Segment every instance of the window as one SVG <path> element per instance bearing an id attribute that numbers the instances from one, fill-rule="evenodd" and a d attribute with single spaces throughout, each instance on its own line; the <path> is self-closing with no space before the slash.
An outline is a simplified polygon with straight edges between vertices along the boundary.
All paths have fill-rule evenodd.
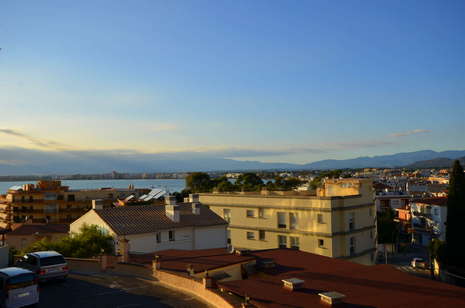
<path id="1" fill-rule="evenodd" d="M 279 248 L 287 248 L 287 237 L 282 235 L 278 235 L 278 242 Z"/>
<path id="2" fill-rule="evenodd" d="M 68 195 L 68 201 L 75 201 L 75 195 L 71 194 L 73 195 Z"/>
<path id="3" fill-rule="evenodd" d="M 50 257 L 41 258 L 40 261 L 40 266 L 48 266 L 52 265 L 65 264 L 66 262 L 63 256 L 52 256 Z"/>
<path id="4" fill-rule="evenodd" d="M 324 243 L 324 239 L 318 239 L 318 247 L 323 248 L 325 247 Z"/>
<path id="5" fill-rule="evenodd" d="M 265 231 L 263 230 L 259 230 L 259 240 L 264 241 L 265 239 Z"/>
<path id="6" fill-rule="evenodd" d="M 438 208 L 434 208 L 434 215 L 437 215 L 435 216 L 439 215 L 439 213 Z"/>
<path id="7" fill-rule="evenodd" d="M 355 237 L 351 237 L 350 240 L 350 256 L 354 256 L 355 255 L 356 247 L 356 241 Z"/>
<path id="8" fill-rule="evenodd" d="M 282 212 L 278 212 L 277 214 L 278 220 L 278 228 L 285 228 L 287 227 L 286 222 L 286 213 Z"/>
<path id="9" fill-rule="evenodd" d="M 258 211 L 259 218 L 265 218 L 265 210 L 263 208 L 259 208 Z"/>
<path id="10" fill-rule="evenodd" d="M 369 209 L 369 216 L 372 217 L 373 215 L 373 210 L 371 206 Z"/>
<path id="11" fill-rule="evenodd" d="M 227 244 L 231 244 L 231 231 L 229 230 L 227 230 Z"/>
<path id="12" fill-rule="evenodd" d="M 248 232 L 246 233 L 247 239 L 248 240 L 255 240 L 255 233 L 253 232 Z"/>
<path id="13" fill-rule="evenodd" d="M 290 237 L 290 241 L 291 249 L 294 249 L 299 250 L 300 245 L 299 241 L 300 242 L 298 237 Z"/>
<path id="14" fill-rule="evenodd" d="M 323 218 L 323 214 L 317 214 L 317 221 L 319 224 L 323 224 L 324 223 Z"/>
<path id="15" fill-rule="evenodd" d="M 355 229 L 355 212 L 354 214 L 353 212 L 349 214 L 349 230 L 352 231 Z"/>
<path id="16" fill-rule="evenodd" d="M 64 200 L 64 196 L 62 195 L 58 195 L 57 198 L 57 200 Z"/>
<path id="17" fill-rule="evenodd" d="M 175 232 L 174 230 L 170 230 L 169 233 L 169 241 L 175 241 Z"/>
<path id="18" fill-rule="evenodd" d="M 54 204 L 47 204 L 45 205 L 44 206 L 44 213 L 57 213 L 58 211 L 58 205 Z"/>
<path id="19" fill-rule="evenodd" d="M 44 200 L 57 200 L 57 195 L 52 193 L 45 193 L 44 196 Z"/>
<path id="20" fill-rule="evenodd" d="M 255 217 L 255 210 L 247 210 L 246 212 L 246 216 L 251 218 Z"/>
<path id="21" fill-rule="evenodd" d="M 296 229 L 297 227 L 297 214 L 293 213 L 291 213 L 289 214 L 290 222 L 290 229 Z"/>
<path id="22" fill-rule="evenodd" d="M 229 209 L 223 209 L 223 216 L 224 220 L 225 220 L 229 223 L 230 223 L 231 217 L 231 210 Z"/>
<path id="23" fill-rule="evenodd" d="M 156 243 L 161 243 L 161 232 L 156 232 Z"/>

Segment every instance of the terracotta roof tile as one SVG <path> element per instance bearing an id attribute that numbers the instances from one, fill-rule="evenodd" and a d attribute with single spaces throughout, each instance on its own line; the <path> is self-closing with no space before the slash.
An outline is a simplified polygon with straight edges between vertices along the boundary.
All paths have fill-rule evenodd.
<path id="1" fill-rule="evenodd" d="M 465 289 L 423 278 L 416 277 L 400 271 L 389 265 L 366 266 L 339 259 L 335 259 L 299 251 L 284 249 L 271 250 L 251 253 L 256 257 L 273 259 L 278 265 L 275 270 L 252 275 L 246 280 L 223 282 L 219 282 L 220 287 L 242 296 L 246 295 L 250 297 L 252 303 L 258 307 L 268 308 L 301 307 L 329 307 L 320 301 L 319 292 L 337 291 L 347 296 L 343 304 L 337 307 L 359 307 L 396 308 L 400 307 L 419 308 L 454 307 L 465 307 Z M 280 280 L 293 277 L 304 280 L 304 288 L 291 292 L 284 289 Z"/>
<path id="2" fill-rule="evenodd" d="M 15 229 L 7 234 L 7 236 L 18 235 L 31 235 L 37 233 L 41 234 L 54 233 L 69 233 L 69 224 L 47 224 L 27 223 L 23 223 L 15 228 Z"/>
<path id="3" fill-rule="evenodd" d="M 192 265 L 194 272 L 201 272 L 248 261 L 255 260 L 255 256 L 245 255 L 243 256 L 229 253 L 225 248 L 219 248 L 217 249 L 193 250 L 178 250 L 174 249 L 161 251 L 154 253 L 153 256 L 158 254 L 160 263 L 161 269 L 170 271 L 185 272 L 188 266 Z"/>
<path id="4" fill-rule="evenodd" d="M 94 211 L 119 235 L 138 234 L 155 232 L 159 230 L 192 226 L 203 226 L 224 225 L 228 223 L 204 205 L 200 205 L 200 214 L 196 215 L 192 213 L 191 204 L 180 204 L 178 207 L 180 211 L 180 222 L 173 222 L 170 218 L 165 215 L 165 207 L 154 205 L 130 206 L 124 206 L 120 207 L 99 209 Z"/>

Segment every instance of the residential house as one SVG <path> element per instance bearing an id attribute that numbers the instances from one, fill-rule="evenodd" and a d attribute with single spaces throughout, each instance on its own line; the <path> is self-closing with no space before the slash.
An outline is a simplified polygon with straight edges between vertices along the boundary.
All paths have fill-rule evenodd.
<path id="1" fill-rule="evenodd" d="M 165 206 L 155 205 L 124 206 L 112 208 L 102 208 L 97 205 L 91 210 L 72 223 L 70 230 L 77 232 L 83 224 L 99 226 L 105 232 L 114 238 L 115 250 L 121 252 L 128 250 L 130 254 L 136 254 L 149 253 L 161 250 L 174 249 L 194 249 L 223 248 L 227 246 L 226 237 L 227 222 L 208 208 L 198 202 L 198 195 L 191 195 L 188 203 L 178 204 L 174 196 L 165 196 Z"/>
<path id="2" fill-rule="evenodd" d="M 53 224 L 33 223 L 29 221 L 27 223 L 13 224 L 13 230 L 5 234 L 5 238 L 6 244 L 18 250 L 24 249 L 35 242 L 40 240 L 45 239 L 52 241 L 58 240 L 68 235 L 69 231 L 69 224 Z"/>
<path id="3" fill-rule="evenodd" d="M 415 199 L 411 201 L 410 206 L 412 217 L 412 222 L 413 232 L 415 233 L 414 238 L 416 243 L 427 246 L 432 238 L 438 238 L 444 241 L 446 233 L 447 207 L 447 198 L 443 197 L 441 198 L 425 198 Z"/>

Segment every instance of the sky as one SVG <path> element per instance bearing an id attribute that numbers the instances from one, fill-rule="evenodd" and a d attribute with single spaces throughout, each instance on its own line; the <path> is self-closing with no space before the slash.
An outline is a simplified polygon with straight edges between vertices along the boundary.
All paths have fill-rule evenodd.
<path id="1" fill-rule="evenodd" d="M 114 151 L 124 153 L 197 153 L 205 156 L 274 162 L 304 163 L 324 159 L 340 159 L 430 149 L 439 151 L 465 148 L 465 1 L 394 1 L 272 1 L 201 1 L 110 0 L 90 1 L 31 1 L 1 0 L 0 8 L 0 146 L 58 152 L 75 151 Z"/>

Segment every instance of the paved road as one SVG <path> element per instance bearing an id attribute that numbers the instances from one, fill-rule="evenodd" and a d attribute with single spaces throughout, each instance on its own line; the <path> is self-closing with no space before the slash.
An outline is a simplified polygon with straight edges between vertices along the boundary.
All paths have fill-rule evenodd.
<path id="1" fill-rule="evenodd" d="M 165 288 L 154 282 L 139 278 L 129 277 L 112 276 L 103 274 L 97 275 L 77 275 L 73 274 L 64 282 L 49 282 L 41 285 L 39 308 L 44 308 L 112 308 L 166 308 L 170 307 L 183 308 L 191 307 L 194 308 L 208 308 L 209 306 L 199 301 L 194 297 Z"/>

